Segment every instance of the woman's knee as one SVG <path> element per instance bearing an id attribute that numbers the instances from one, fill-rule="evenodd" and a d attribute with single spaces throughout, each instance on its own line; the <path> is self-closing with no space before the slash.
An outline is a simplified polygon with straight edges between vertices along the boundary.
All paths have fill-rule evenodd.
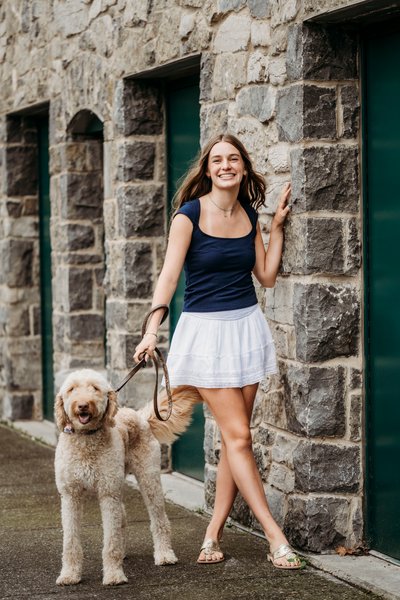
<path id="1" fill-rule="evenodd" d="M 252 440 L 250 430 L 251 429 L 245 428 L 231 432 L 229 436 L 224 436 L 224 440 L 227 452 L 232 450 L 239 451 L 245 451 L 252 448 Z"/>

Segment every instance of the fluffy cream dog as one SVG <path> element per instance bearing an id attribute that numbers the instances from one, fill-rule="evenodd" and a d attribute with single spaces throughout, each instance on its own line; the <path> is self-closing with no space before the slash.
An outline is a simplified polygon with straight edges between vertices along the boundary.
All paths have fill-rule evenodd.
<path id="1" fill-rule="evenodd" d="M 62 569 L 57 581 L 59 585 L 77 584 L 81 579 L 83 554 L 80 539 L 80 525 L 82 509 L 82 498 L 86 492 L 94 492 L 98 495 L 102 516 L 104 534 L 103 555 L 103 585 L 115 585 L 128 582 L 123 570 L 123 561 L 125 550 L 125 514 L 122 502 L 122 494 L 125 475 L 131 473 L 135 474 L 150 517 L 150 526 L 153 538 L 155 565 L 176 563 L 177 559 L 171 547 L 170 526 L 166 513 L 160 478 L 160 442 L 170 442 L 186 429 L 190 421 L 193 404 L 201 399 L 193 387 L 183 386 L 173 389 L 174 409 L 171 417 L 167 422 L 157 421 L 150 404 L 137 411 L 127 408 L 118 408 L 116 394 L 103 376 L 90 369 L 83 369 L 69 374 L 56 397 L 55 410 L 56 423 L 61 432 L 56 450 L 55 461 L 56 484 L 61 497 L 62 524 L 64 537 L 63 544 Z M 166 405 L 167 400 L 165 395 L 159 398 L 161 408 Z"/>

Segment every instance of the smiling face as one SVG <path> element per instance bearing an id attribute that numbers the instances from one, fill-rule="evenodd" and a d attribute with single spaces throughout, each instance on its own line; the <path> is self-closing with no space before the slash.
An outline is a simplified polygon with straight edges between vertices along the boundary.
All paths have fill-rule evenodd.
<path id="1" fill-rule="evenodd" d="M 62 408 L 65 415 L 64 420 L 72 425 L 75 431 L 89 431 L 98 429 L 100 423 L 106 414 L 110 412 L 110 418 L 115 414 L 114 407 L 115 405 L 112 391 L 108 383 L 101 375 L 94 371 L 86 369 L 71 373 L 66 379 L 61 387 L 57 400 L 59 404 L 62 404 Z M 60 430 L 66 425 L 60 425 Z"/>
<path id="2" fill-rule="evenodd" d="M 212 186 L 222 190 L 239 190 L 240 184 L 243 178 L 246 174 L 244 162 L 240 152 L 235 146 L 228 142 L 222 141 L 217 143 L 212 147 L 208 158 L 206 175 L 211 178 Z"/>

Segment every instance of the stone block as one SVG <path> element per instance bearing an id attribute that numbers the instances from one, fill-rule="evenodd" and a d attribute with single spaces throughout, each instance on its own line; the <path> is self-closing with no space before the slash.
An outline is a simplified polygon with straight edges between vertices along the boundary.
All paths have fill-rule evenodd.
<path id="1" fill-rule="evenodd" d="M 345 376 L 343 367 L 330 367 L 322 368 L 316 367 L 298 366 L 294 364 L 288 364 L 285 370 L 281 370 L 284 387 L 285 408 L 287 419 L 287 429 L 295 433 L 309 437 L 315 436 L 342 437 L 345 432 Z"/>
<path id="2" fill-rule="evenodd" d="M 119 187 L 117 194 L 117 203 L 119 214 L 119 234 L 127 238 L 141 236 L 160 236 L 164 234 L 165 223 L 164 202 L 164 190 L 163 185 L 142 185 L 138 184 L 129 186 Z"/>
<path id="3" fill-rule="evenodd" d="M 360 442 L 362 439 L 362 434 L 363 400 L 361 394 L 352 394 L 350 397 L 349 429 L 349 437 L 351 441 L 356 442 Z"/>
<path id="4" fill-rule="evenodd" d="M 87 310 L 91 310 L 93 303 L 93 274 L 91 269 L 79 269 L 71 268 L 68 273 L 69 307 L 70 311 Z"/>
<path id="5" fill-rule="evenodd" d="M 255 86 L 241 89 L 237 96 L 236 102 L 237 106 L 237 111 L 239 116 L 250 115 L 254 117 L 263 123 L 269 121 L 272 117 L 274 113 L 275 103 L 275 90 L 270 86 L 264 85 Z"/>
<path id="6" fill-rule="evenodd" d="M 295 85 L 288 88 L 278 90 L 276 100 L 276 122 L 279 134 L 279 141 L 297 142 L 301 140 L 303 136 L 303 85 Z"/>
<path id="7" fill-rule="evenodd" d="M 360 331 L 360 304 L 357 292 L 354 288 L 347 286 L 316 284 L 299 284 L 294 284 L 294 321 L 296 333 L 296 351 L 298 359 L 307 362 L 317 362 L 331 359 L 338 356 L 352 356 L 357 354 Z"/>
<path id="8" fill-rule="evenodd" d="M 299 440 L 292 437 L 288 437 L 282 433 L 278 433 L 275 438 L 273 446 L 271 452 L 271 459 L 276 463 L 284 464 L 288 467 L 293 470 L 293 455 L 299 441 Z"/>
<path id="9" fill-rule="evenodd" d="M 7 201 L 6 203 L 6 207 L 7 213 L 10 217 L 17 218 L 21 217 L 23 207 L 23 203 L 20 201 Z"/>
<path id="10" fill-rule="evenodd" d="M 288 508 L 284 523 L 284 529 L 291 543 L 296 547 L 313 552 L 320 552 L 335 548 L 346 543 L 346 538 L 351 530 L 349 520 L 351 508 L 351 501 L 346 498 L 323 496 L 304 497 L 292 496 L 288 498 Z"/>
<path id="11" fill-rule="evenodd" d="M 257 50 L 248 56 L 247 69 L 247 83 L 264 83 L 268 81 L 269 77 L 269 57 L 260 50 Z"/>
<path id="12" fill-rule="evenodd" d="M 3 267 L 0 271 L 0 283 L 4 283 L 11 287 L 24 287 L 33 285 L 33 269 L 34 247 L 33 242 L 19 239 L 4 240 L 0 245 L 0 263 Z"/>
<path id="13" fill-rule="evenodd" d="M 258 444 L 253 444 L 253 452 L 255 459 L 256 464 L 261 477 L 262 481 L 267 482 L 271 461 L 270 456 L 270 451 L 262 445 Z"/>
<path id="14" fill-rule="evenodd" d="M 94 245 L 95 239 L 94 228 L 90 225 L 74 223 L 72 224 L 63 225 L 61 232 L 61 237 L 64 238 L 64 243 L 63 247 L 67 250 L 71 251 L 82 250 L 90 248 Z"/>
<path id="15" fill-rule="evenodd" d="M 232 11 L 237 11 L 244 7 L 246 4 L 246 0 L 218 0 L 217 8 L 219 13 L 224 13 Z"/>
<path id="16" fill-rule="evenodd" d="M 282 389 L 274 389 L 266 394 L 264 402 L 264 420 L 266 423 L 282 429 L 287 429 L 287 421 L 283 391 Z"/>
<path id="17" fill-rule="evenodd" d="M 266 489 L 266 496 L 271 513 L 273 517 L 280 527 L 283 527 L 284 520 L 287 509 L 287 498 L 286 494 L 272 486 L 267 484 Z"/>
<path id="18" fill-rule="evenodd" d="M 330 88 L 311 85 L 304 85 L 303 108 L 303 137 L 306 139 L 336 139 L 336 90 L 334 87 Z"/>
<path id="19" fill-rule="evenodd" d="M 293 149 L 290 154 L 291 164 L 293 213 L 314 210 L 323 210 L 358 213 L 359 199 L 358 168 L 358 148 L 350 146 L 337 145 L 326 147 L 310 147 Z"/>
<path id="20" fill-rule="evenodd" d="M 287 70 L 288 78 L 293 81 L 298 79 L 313 80 L 338 80 L 355 79 L 357 75 L 357 36 L 337 26 L 333 28 L 326 28 L 313 24 L 297 24 L 289 27 L 288 34 L 287 61 Z"/>
<path id="21" fill-rule="evenodd" d="M 69 336 L 72 341 L 77 342 L 96 341 L 104 338 L 104 316 L 97 314 L 81 314 L 77 315 L 71 315 L 69 326 Z"/>
<path id="22" fill-rule="evenodd" d="M 355 493 L 359 492 L 362 481 L 360 448 L 356 446 L 346 446 L 305 441 L 301 441 L 296 448 L 293 455 L 295 478 L 295 490 L 302 492 L 314 492 Z"/>
<path id="23" fill-rule="evenodd" d="M 336 88 L 319 87 L 314 85 L 297 84 L 278 91 L 276 105 L 276 118 L 280 141 L 296 142 L 305 139 L 336 139 Z M 270 77 L 271 83 L 271 61 L 270 63 Z"/>
<path id="24" fill-rule="evenodd" d="M 61 217 L 65 219 L 86 219 L 91 221 L 102 216 L 103 192 L 102 179 L 101 174 L 97 172 L 91 173 L 75 173 L 71 172 L 60 175 L 61 207 Z"/>
<path id="25" fill-rule="evenodd" d="M 22 390 L 25 392 L 27 390 L 37 389 L 40 385 L 40 378 L 38 378 L 41 368 L 41 341 L 39 337 L 33 338 L 28 337 L 16 338 L 8 337 L 7 354 L 4 367 L 4 376 L 8 386 L 11 391 Z"/>
<path id="26" fill-rule="evenodd" d="M 247 50 L 250 39 L 251 27 L 251 19 L 247 15 L 241 14 L 231 14 L 224 20 L 217 31 L 214 41 L 214 48 L 215 52 L 235 52 L 243 50 Z"/>
<path id="27" fill-rule="evenodd" d="M 230 515 L 231 518 L 236 521 L 247 527 L 252 527 L 253 523 L 253 517 L 249 507 L 239 492 L 235 499 Z M 213 503 L 211 506 L 213 507 Z"/>
<path id="28" fill-rule="evenodd" d="M 270 7 L 271 1 L 269 0 L 247 0 L 247 4 L 250 10 L 251 16 L 252 16 L 258 19 L 265 19 L 269 17 L 271 13 L 271 5 Z"/>
<path id="29" fill-rule="evenodd" d="M 355 368 L 350 368 L 350 389 L 353 390 L 357 390 L 362 388 L 363 375 L 363 371 L 359 369 Z"/>
<path id="30" fill-rule="evenodd" d="M 205 462 L 216 467 L 218 464 L 220 456 L 220 445 L 217 440 L 217 427 L 213 419 L 205 419 L 204 444 Z"/>
<path id="31" fill-rule="evenodd" d="M 349 218 L 346 225 L 347 241 L 345 268 L 346 275 L 356 275 L 361 266 L 362 258 L 362 254 L 360 236 L 360 221 L 356 218 Z"/>
<path id="32" fill-rule="evenodd" d="M 155 148 L 155 144 L 151 142 L 133 141 L 135 142 L 125 142 L 118 147 L 118 164 L 117 177 L 119 181 L 126 182 L 134 180 L 148 180 L 153 178 L 154 174 Z"/>
<path id="33" fill-rule="evenodd" d="M 123 261 L 122 286 L 122 294 L 128 298 L 140 298 L 146 299 L 151 296 L 153 289 L 153 281 L 152 272 L 153 268 L 152 251 L 150 244 L 142 242 L 127 242 L 125 245 Z"/>
<path id="34" fill-rule="evenodd" d="M 294 325 L 293 314 L 293 282 L 286 278 L 278 277 L 276 282 L 274 288 L 267 288 L 265 292 L 265 314 L 267 318 L 282 324 Z"/>
<path id="35" fill-rule="evenodd" d="M 275 436 L 272 430 L 269 429 L 263 425 L 255 427 L 253 434 L 253 444 L 259 444 L 264 447 L 271 446 L 274 442 Z"/>
<path id="36" fill-rule="evenodd" d="M 205 475 L 204 482 L 204 488 L 205 504 L 206 508 L 212 510 L 214 506 L 216 486 L 216 468 L 210 466 L 206 464 L 204 474 Z M 232 518 L 234 516 L 231 514 Z"/>
<path id="37" fill-rule="evenodd" d="M 147 82 L 139 81 L 126 80 L 118 85 L 116 90 L 115 107 L 115 115 L 117 130 L 125 136 L 134 135 L 157 135 L 162 133 L 163 127 L 163 114 L 161 93 L 158 87 Z"/>
<path id="38" fill-rule="evenodd" d="M 17 337 L 30 335 L 29 308 L 22 306 L 13 305 L 6 310 L 4 306 L 0 306 L 0 330 L 9 335 Z"/>
<path id="39" fill-rule="evenodd" d="M 284 273 L 309 274 L 314 273 L 341 274 L 345 272 L 344 242 L 344 232 L 343 221 L 338 218 L 298 218 L 294 217 L 287 222 L 285 230 L 285 246 L 282 261 L 282 269 Z"/>
<path id="40" fill-rule="evenodd" d="M 271 33 L 270 24 L 265 21 L 253 21 L 251 25 L 251 41 L 254 47 L 260 46 L 265 47 L 269 46 L 271 42 Z M 267 2 L 263 2 L 264 6 Z"/>
<path id="41" fill-rule="evenodd" d="M 225 133 L 228 128 L 228 103 L 225 102 L 217 104 L 211 105 L 206 105 L 201 108 L 200 118 L 201 122 L 200 130 L 201 132 L 201 146 L 204 146 L 211 137 L 217 132 Z"/>
<path id="42" fill-rule="evenodd" d="M 360 120 L 360 108 L 359 91 L 356 84 L 351 84 L 340 87 L 340 94 L 341 120 L 342 121 L 341 128 L 341 136 L 345 138 L 357 138 L 359 132 Z"/>
<path id="43" fill-rule="evenodd" d="M 11 394 L 6 396 L 5 401 L 5 417 L 13 421 L 18 420 L 27 420 L 32 419 L 33 415 L 34 400 L 34 396 L 31 394 Z"/>
<path id="44" fill-rule="evenodd" d="M 38 179 L 37 156 L 36 148 L 33 146 L 9 146 L 6 150 L 6 192 L 8 196 L 24 196 L 37 194 Z"/>
<path id="45" fill-rule="evenodd" d="M 209 52 L 203 52 L 201 56 L 200 75 L 200 101 L 206 102 L 211 100 L 213 91 L 213 77 L 215 66 L 215 55 Z"/>
<path id="46" fill-rule="evenodd" d="M 280 463 L 272 462 L 270 466 L 269 473 L 267 478 L 269 485 L 287 494 L 291 493 L 294 489 L 294 475 L 293 471 L 284 465 Z"/>
<path id="47" fill-rule="evenodd" d="M 269 61 L 269 68 L 268 66 L 269 73 L 269 80 L 272 85 L 277 86 L 282 86 L 285 82 L 287 77 L 286 72 L 286 65 L 285 60 L 283 56 L 272 56 Z"/>
<path id="48" fill-rule="evenodd" d="M 235 90 L 246 82 L 246 73 L 247 53 L 224 53 L 216 56 L 212 79 L 213 83 L 213 99 L 217 101 L 233 98 L 235 94 Z"/>

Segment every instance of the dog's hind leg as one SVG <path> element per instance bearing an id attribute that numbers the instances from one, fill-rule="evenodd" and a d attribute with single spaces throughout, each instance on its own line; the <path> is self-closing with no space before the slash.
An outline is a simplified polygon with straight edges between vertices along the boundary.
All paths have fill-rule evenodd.
<path id="1" fill-rule="evenodd" d="M 160 449 L 159 444 L 151 435 L 151 439 L 147 439 L 145 444 L 135 447 L 133 451 L 132 462 L 133 470 L 138 482 L 140 490 L 150 517 L 150 527 L 153 539 L 154 549 L 154 559 L 156 565 L 174 564 L 178 561 L 171 545 L 171 533 L 170 524 L 166 513 L 163 493 L 160 476 Z"/>
<path id="2" fill-rule="evenodd" d="M 121 499 L 114 496 L 103 496 L 99 497 L 103 524 L 104 539 L 103 542 L 103 585 L 119 585 L 128 581 L 123 570 L 124 547 L 122 526 L 123 520 L 123 512 Z"/>
<path id="3" fill-rule="evenodd" d="M 63 542 L 62 569 L 60 574 L 56 581 L 57 585 L 70 585 L 79 583 L 81 579 L 83 554 L 80 538 L 80 533 L 82 509 L 82 501 L 81 497 L 67 495 L 63 494 L 61 497 L 61 511 L 63 531 Z"/>

